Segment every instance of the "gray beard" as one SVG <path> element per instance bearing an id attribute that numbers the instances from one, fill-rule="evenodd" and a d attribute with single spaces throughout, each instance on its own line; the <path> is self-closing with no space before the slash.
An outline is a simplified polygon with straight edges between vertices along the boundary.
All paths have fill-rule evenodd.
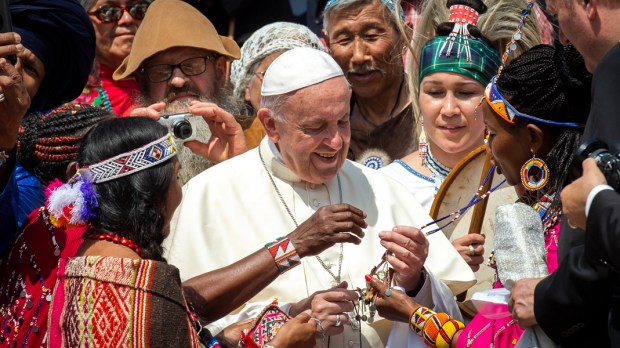
<path id="1" fill-rule="evenodd" d="M 186 183 L 192 178 L 215 164 L 212 162 L 194 153 L 177 140 L 177 157 L 181 165 L 179 174 L 182 185 Z M 222 88 L 217 88 L 215 94 L 210 98 L 204 96 L 198 99 L 200 101 L 213 103 L 233 115 L 240 115 L 243 104 L 235 98 L 231 89 L 227 87 Z M 206 122 L 200 116 L 194 131 L 196 135 L 196 140 L 206 144 L 212 135 Z M 163 114 L 170 114 L 182 112 L 186 112 L 189 106 L 190 100 L 183 100 L 167 104 Z M 147 106 L 156 103 L 148 96 L 141 96 L 136 101 L 136 105 L 140 105 Z"/>

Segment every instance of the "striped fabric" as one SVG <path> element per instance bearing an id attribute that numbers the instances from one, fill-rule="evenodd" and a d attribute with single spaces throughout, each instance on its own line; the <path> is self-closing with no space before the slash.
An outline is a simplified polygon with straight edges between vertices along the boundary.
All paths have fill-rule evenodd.
<path id="1" fill-rule="evenodd" d="M 183 297 L 178 270 L 172 266 L 162 262 L 111 257 L 88 256 L 69 259 L 61 259 L 59 269 L 59 278 L 52 305 L 50 327 L 50 347 L 199 347 L 200 343 Z"/>

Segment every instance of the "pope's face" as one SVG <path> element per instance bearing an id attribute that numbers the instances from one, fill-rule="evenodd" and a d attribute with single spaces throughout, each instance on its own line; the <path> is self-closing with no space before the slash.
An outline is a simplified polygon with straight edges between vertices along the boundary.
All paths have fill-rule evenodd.
<path id="1" fill-rule="evenodd" d="M 270 139 L 277 144 L 285 165 L 304 181 L 315 184 L 321 184 L 334 178 L 346 159 L 350 142 L 349 105 L 350 91 L 343 77 L 336 77 L 298 91 L 289 98 L 282 109 L 284 121 L 274 121 L 274 129 L 269 135 Z"/>

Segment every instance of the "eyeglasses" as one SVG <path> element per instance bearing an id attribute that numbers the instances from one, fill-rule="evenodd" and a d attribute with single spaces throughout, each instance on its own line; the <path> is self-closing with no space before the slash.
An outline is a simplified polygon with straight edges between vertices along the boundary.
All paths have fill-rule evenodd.
<path id="1" fill-rule="evenodd" d="M 145 73 L 148 79 L 154 83 L 166 81 L 170 79 L 175 68 L 179 68 L 186 76 L 193 76 L 201 74 L 206 71 L 207 64 L 207 60 L 211 60 L 216 58 L 216 56 L 204 56 L 202 57 L 196 57 L 187 59 L 177 64 L 157 64 L 139 69 L 139 72 Z"/>
<path id="2" fill-rule="evenodd" d="M 263 81 L 266 71 L 261 71 L 263 72 L 255 72 L 255 74 L 261 82 Z"/>
<path id="3" fill-rule="evenodd" d="M 125 12 L 128 12 L 134 19 L 138 20 L 142 20 L 145 16 L 147 10 L 152 1 L 143 2 L 135 3 L 129 6 L 117 6 L 105 5 L 100 7 L 94 11 L 88 12 L 89 15 L 93 15 L 98 18 L 99 21 L 103 23 L 111 23 L 118 22 L 122 17 Z"/>
<path id="4" fill-rule="evenodd" d="M 516 124 L 518 117 L 545 124 L 577 128 L 583 128 L 584 125 L 568 122 L 560 122 L 543 119 L 522 113 L 512 106 L 502 95 L 497 88 L 496 84 L 497 74 L 485 88 L 484 97 L 488 104 L 494 112 L 507 122 L 512 125 Z"/>

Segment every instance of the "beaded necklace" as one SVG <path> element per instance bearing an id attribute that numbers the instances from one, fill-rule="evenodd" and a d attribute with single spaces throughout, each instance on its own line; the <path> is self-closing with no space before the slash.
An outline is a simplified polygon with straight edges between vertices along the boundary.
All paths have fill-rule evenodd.
<path id="1" fill-rule="evenodd" d="M 109 97 L 107 93 L 104 89 L 100 81 L 99 83 L 99 80 L 96 86 L 96 89 L 103 105 L 105 109 L 109 112 L 113 112 L 113 111 Z"/>
<path id="2" fill-rule="evenodd" d="M 439 188 L 445 179 L 448 175 L 450 173 L 451 169 L 436 160 L 432 154 L 429 146 L 427 146 L 426 151 L 426 155 L 422 156 L 423 166 L 428 167 L 432 174 L 433 179 L 435 184 L 435 191 L 437 192 Z"/>
<path id="3" fill-rule="evenodd" d="M 132 250 L 141 257 L 141 250 L 138 245 L 131 240 L 125 237 L 123 237 L 115 233 L 107 232 L 103 233 L 97 234 L 88 237 L 94 239 L 106 241 L 116 244 L 122 245 Z"/>

